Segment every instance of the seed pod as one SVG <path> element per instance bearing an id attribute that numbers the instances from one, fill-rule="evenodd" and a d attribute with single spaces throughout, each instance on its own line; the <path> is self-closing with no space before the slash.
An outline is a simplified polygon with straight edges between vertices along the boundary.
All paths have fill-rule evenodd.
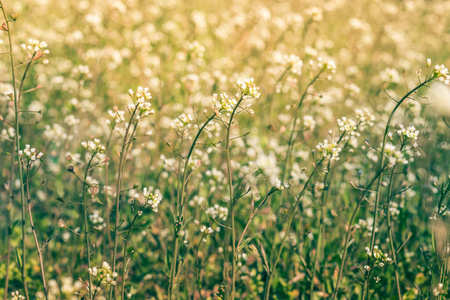
<path id="1" fill-rule="evenodd" d="M 1 31 L 8 31 L 8 27 L 6 23 L 7 22 L 3 22 L 0 28 Z"/>

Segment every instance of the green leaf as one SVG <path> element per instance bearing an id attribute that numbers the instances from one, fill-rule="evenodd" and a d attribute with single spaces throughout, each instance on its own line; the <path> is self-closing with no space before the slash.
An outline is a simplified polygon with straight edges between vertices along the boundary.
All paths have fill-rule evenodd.
<path id="1" fill-rule="evenodd" d="M 240 252 L 249 242 L 261 234 L 259 233 L 257 233 L 252 236 L 248 238 L 241 244 L 237 250 L 237 253 L 241 253 Z"/>
<path id="2" fill-rule="evenodd" d="M 60 202 L 61 202 L 65 204 L 67 204 L 67 203 L 64 199 L 60 197 L 56 197 L 55 199 Z"/>

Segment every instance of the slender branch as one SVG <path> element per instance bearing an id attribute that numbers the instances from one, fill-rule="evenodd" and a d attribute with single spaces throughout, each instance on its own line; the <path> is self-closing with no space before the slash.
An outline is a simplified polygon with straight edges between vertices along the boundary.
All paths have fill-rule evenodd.
<path id="1" fill-rule="evenodd" d="M 15 65 L 14 60 L 13 47 L 11 34 L 11 30 L 4 6 L 3 2 L 4 1 L 0 0 L 0 6 L 5 22 L 7 30 L 9 45 L 9 52 L 11 69 L 13 92 L 14 108 L 16 139 L 15 137 L 16 147 L 17 153 L 16 154 L 18 165 L 19 176 L 20 184 L 20 192 L 22 212 L 22 222 L 21 226 L 22 230 L 22 263 L 21 274 L 25 297 L 28 300 L 30 299 L 28 292 L 26 276 L 26 271 L 25 267 L 26 263 L 26 246 L 25 223 L 25 206 L 24 199 L 25 199 L 23 183 L 23 171 L 21 166 L 19 153 L 20 147 L 20 130 L 20 126 L 18 117 L 19 111 L 19 99 L 17 94 L 16 83 Z M 7 286 L 5 286 L 5 294 L 7 294 Z"/>
<path id="2" fill-rule="evenodd" d="M 199 138 L 201 134 L 205 129 L 208 124 L 215 118 L 215 113 L 207 119 L 207 121 L 200 128 L 192 143 L 187 156 L 186 156 L 183 173 L 178 183 L 182 185 L 177 196 L 176 207 L 176 213 L 175 211 L 177 217 L 176 222 L 182 219 L 183 214 L 183 210 L 185 199 L 185 192 L 187 183 L 187 179 L 188 165 L 193 152 Z M 169 290 L 168 292 L 169 296 L 169 300 L 171 300 L 173 296 L 176 277 L 177 264 L 178 258 L 179 243 L 178 228 L 174 223 L 175 239 L 174 252 L 172 260 L 169 282 Z"/>
<path id="3" fill-rule="evenodd" d="M 29 187 L 28 178 L 29 174 L 29 170 L 27 170 L 26 176 L 26 180 L 27 204 L 30 223 L 37 251 L 40 264 L 41 275 L 44 288 L 44 290 L 45 298 L 48 299 L 48 288 L 46 282 L 45 271 L 43 261 L 42 253 L 42 249 L 39 244 L 33 220 L 31 209 L 31 197 Z"/>
<path id="4" fill-rule="evenodd" d="M 367 194 L 372 191 L 369 190 L 372 185 L 382 174 L 387 165 L 385 165 L 382 169 L 378 171 L 376 175 L 374 176 L 366 187 L 362 192 L 361 196 L 352 214 L 349 222 L 347 226 L 347 232 L 344 241 L 343 252 L 341 258 L 341 263 L 338 272 L 338 276 L 333 292 L 332 296 L 332 300 L 336 299 L 337 294 L 339 290 L 339 286 L 343 275 L 347 256 L 348 248 L 350 237 L 353 231 L 353 223 L 359 209 L 362 203 L 366 198 Z"/>
<path id="5" fill-rule="evenodd" d="M 292 210 L 285 233 L 280 245 L 279 244 L 278 249 L 275 261 L 272 266 L 270 270 L 268 280 L 267 278 L 266 283 L 264 299 L 267 300 L 269 299 L 271 285 L 276 269 L 278 263 L 286 240 L 289 235 L 290 228 L 293 220 L 298 208 L 298 205 L 313 176 L 316 172 L 324 160 L 323 157 L 316 165 L 307 180 L 303 188 L 297 197 L 292 209 Z"/>

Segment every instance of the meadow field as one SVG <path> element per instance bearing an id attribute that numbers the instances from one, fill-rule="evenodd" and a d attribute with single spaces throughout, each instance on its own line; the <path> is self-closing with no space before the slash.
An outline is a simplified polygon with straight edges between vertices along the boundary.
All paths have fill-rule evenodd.
<path id="1" fill-rule="evenodd" d="M 197 300 L 274 299 L 450 299 L 450 73 L 450 1 L 414 0 L 226 0 L 0 0 L 0 300 L 189 299 Z"/>

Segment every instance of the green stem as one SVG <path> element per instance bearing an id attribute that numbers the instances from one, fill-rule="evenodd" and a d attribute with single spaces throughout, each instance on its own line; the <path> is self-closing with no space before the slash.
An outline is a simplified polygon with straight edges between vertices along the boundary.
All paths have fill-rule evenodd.
<path id="1" fill-rule="evenodd" d="M 9 268 L 11 256 L 11 247 L 12 225 L 13 205 L 12 201 L 13 197 L 13 190 L 14 170 L 14 166 L 15 154 L 14 156 L 15 148 L 15 143 L 16 135 L 14 141 L 12 148 L 11 155 L 11 166 L 9 184 L 9 202 L 7 208 L 6 207 L 7 213 L 8 230 L 7 243 L 7 248 L 6 267 L 5 286 L 4 290 L 5 294 L 3 300 L 7 300 L 8 295 L 9 275 Z"/>
<path id="2" fill-rule="evenodd" d="M 298 208 L 298 205 L 301 199 L 303 194 L 317 170 L 324 160 L 323 157 L 316 165 L 307 180 L 303 188 L 299 194 L 293 206 L 291 215 L 290 215 L 287 227 L 285 233 L 278 250 L 275 261 L 271 268 L 269 276 L 266 281 L 264 300 L 268 300 L 269 298 L 271 285 L 276 269 L 278 263 L 284 246 L 285 240 L 287 239 L 292 222 Z"/>
<path id="3" fill-rule="evenodd" d="M 124 297 L 125 291 L 126 265 L 125 261 L 127 254 L 127 246 L 130 235 L 136 220 L 138 218 L 139 214 L 140 213 L 136 213 L 131 223 L 130 227 L 127 232 L 126 239 L 125 237 L 125 242 L 123 252 L 123 260 L 122 277 L 121 292 L 122 298 L 120 299 L 125 299 L 125 295 Z M 144 209 L 146 205 L 145 206 L 139 209 L 139 210 Z"/>
<path id="4" fill-rule="evenodd" d="M 395 167 L 396 166 L 394 166 L 391 171 L 389 182 L 388 193 L 388 199 L 386 211 L 387 217 L 388 232 L 390 249 L 391 250 L 394 263 L 395 274 L 397 291 L 399 299 L 402 299 L 399 274 L 398 269 L 398 265 L 396 256 L 396 252 L 394 244 L 392 230 L 391 221 L 390 210 L 389 212 L 392 196 L 392 190 Z"/>
<path id="5" fill-rule="evenodd" d="M 260 209 L 267 201 L 270 195 L 272 195 L 274 191 L 273 187 L 260 203 L 256 209 L 254 210 L 250 216 L 248 221 L 245 227 L 237 244 L 236 248 L 239 249 L 239 247 L 241 244 L 246 232 L 254 217 Z M 239 254 L 238 252 L 237 254 Z"/>
<path id="6" fill-rule="evenodd" d="M 198 254 L 200 246 L 204 237 L 206 236 L 205 232 L 201 237 L 195 251 L 195 281 L 196 281 L 193 294 L 193 299 L 195 299 L 195 297 L 197 290 L 200 286 L 200 282 L 199 261 Z M 201 299 L 201 296 L 200 297 Z"/>
<path id="7" fill-rule="evenodd" d="M 386 138 L 387 138 L 390 126 L 390 123 L 394 115 L 397 110 L 405 100 L 409 98 L 409 96 L 415 92 L 423 86 L 434 79 L 434 77 L 430 77 L 430 78 L 421 83 L 417 86 L 404 95 L 397 103 L 391 113 L 386 124 L 383 139 L 381 150 L 381 154 L 379 166 L 380 171 L 384 165 L 385 159 L 385 154 Z M 376 193 L 375 204 L 373 216 L 373 224 L 374 228 L 376 227 L 378 218 L 378 212 L 379 200 L 381 192 L 381 187 L 382 175 L 378 179 Z M 375 238 L 376 234 L 374 229 L 372 232 L 370 246 L 370 251 L 373 252 L 373 248 L 375 243 Z"/>
<path id="8" fill-rule="evenodd" d="M 177 197 L 176 207 L 176 211 L 177 219 L 175 220 L 180 220 L 183 214 L 183 210 L 185 198 L 185 194 L 187 179 L 188 165 L 193 152 L 199 138 L 201 134 L 206 127 L 215 117 L 214 113 L 200 128 L 192 143 L 187 156 L 185 160 L 184 168 L 181 180 L 181 189 Z M 178 257 L 179 247 L 179 238 L 178 233 L 176 228 L 174 228 L 175 232 L 175 238 L 174 253 L 172 261 L 169 282 L 169 300 L 171 300 L 173 296 L 175 283 Z"/>
<path id="9" fill-rule="evenodd" d="M 321 69 L 306 87 L 302 95 L 296 108 L 296 110 L 294 114 L 294 120 L 292 124 L 291 134 L 289 139 L 287 153 L 285 158 L 285 162 L 283 168 L 282 176 L 281 181 L 284 182 L 288 167 L 291 153 L 293 145 L 294 135 L 296 131 L 295 129 L 296 129 L 297 122 L 300 117 L 300 111 L 305 98 L 306 98 L 307 93 L 309 88 L 314 84 L 323 72 L 326 69 Z"/>
<path id="10" fill-rule="evenodd" d="M 85 243 L 87 254 L 87 259 L 88 269 L 92 268 L 91 267 L 90 256 L 90 249 L 89 238 L 88 233 L 89 235 L 88 224 L 88 202 L 86 194 L 86 192 L 88 185 L 86 182 L 90 167 L 92 161 L 95 156 L 95 155 L 96 154 L 92 155 L 86 167 L 86 168 L 83 181 L 83 191 L 82 196 L 84 204 L 84 208 L 83 212 L 84 218 L 84 223 L 85 231 L 84 233 Z M 88 273 L 89 279 L 89 299 L 92 300 L 92 276 L 89 271 Z"/>
<path id="11" fill-rule="evenodd" d="M 21 274 L 25 297 L 29 300 L 29 296 L 28 291 L 26 277 L 26 270 L 25 266 L 26 262 L 26 246 L 25 223 L 25 207 L 24 198 L 25 200 L 23 181 L 23 171 L 21 165 L 19 153 L 20 148 L 19 121 L 18 117 L 19 111 L 19 98 L 17 94 L 16 85 L 15 67 L 13 51 L 12 40 L 8 18 L 2 1 L 0 0 L 0 5 L 5 22 L 6 25 L 9 43 L 9 53 L 10 59 L 12 80 L 13 92 L 14 104 L 15 126 L 15 131 L 16 136 L 15 140 L 17 153 L 16 157 L 17 157 L 20 185 L 20 192 L 22 212 L 22 225 L 21 223 L 22 231 L 22 265 Z M 7 294 L 7 285 L 4 293 Z M 12 185 L 12 181 L 10 184 Z"/>
<path id="12" fill-rule="evenodd" d="M 227 167 L 228 178 L 229 190 L 230 203 L 229 208 L 229 221 L 231 229 L 231 236 L 232 250 L 231 257 L 232 261 L 231 294 L 231 300 L 234 300 L 235 296 L 236 267 L 236 238 L 235 225 L 234 204 L 233 187 L 232 176 L 232 172 L 230 152 L 230 135 L 233 119 L 238 108 L 243 99 L 242 95 L 234 108 L 232 112 L 228 123 L 225 149 L 226 153 Z"/>
<path id="13" fill-rule="evenodd" d="M 135 105 L 135 107 L 131 115 L 123 140 L 122 147 L 120 155 L 118 171 L 118 176 L 116 192 L 116 216 L 114 232 L 113 258 L 113 269 L 112 267 L 113 272 L 116 271 L 117 254 L 118 234 L 118 229 L 120 225 L 120 205 L 121 193 L 123 177 L 123 171 L 124 163 L 126 155 L 125 152 L 126 148 L 129 143 L 128 135 L 135 115 L 139 105 Z M 117 290 L 111 285 L 109 299 L 112 299 L 113 290 Z"/>
<path id="14" fill-rule="evenodd" d="M 312 300 L 313 298 L 314 284 L 314 277 L 315 279 L 317 261 L 319 250 L 322 246 L 323 242 L 322 229 L 324 225 L 324 221 L 326 212 L 325 202 L 327 193 L 326 194 L 327 188 L 327 181 L 330 169 L 331 161 L 332 160 L 329 160 L 324 178 L 324 189 L 322 192 L 322 208 L 320 218 L 318 241 L 317 247 L 315 252 L 312 267 L 313 267 L 311 279 L 310 290 L 310 296 Z"/>
<path id="15" fill-rule="evenodd" d="M 332 296 L 332 300 L 336 299 L 337 294 L 339 290 L 340 283 L 343 275 L 347 256 L 348 248 L 349 241 L 354 228 L 353 227 L 353 223 L 359 209 L 366 196 L 368 193 L 369 189 L 376 180 L 378 178 L 379 178 L 386 167 L 386 164 L 371 180 L 364 190 L 354 209 L 349 222 L 347 226 L 347 230 L 344 242 L 343 252 L 341 258 L 341 262 L 340 267 L 338 271 L 338 276 Z"/>
<path id="16" fill-rule="evenodd" d="M 40 264 L 41 275 L 43 284 L 44 290 L 45 299 L 48 299 L 48 288 L 46 282 L 44 265 L 43 263 L 42 250 L 40 246 L 38 241 L 36 232 L 32 216 L 31 207 L 31 197 L 29 187 L 29 170 L 27 170 L 26 177 L 26 182 L 27 204 L 30 223 L 37 251 Z"/>

